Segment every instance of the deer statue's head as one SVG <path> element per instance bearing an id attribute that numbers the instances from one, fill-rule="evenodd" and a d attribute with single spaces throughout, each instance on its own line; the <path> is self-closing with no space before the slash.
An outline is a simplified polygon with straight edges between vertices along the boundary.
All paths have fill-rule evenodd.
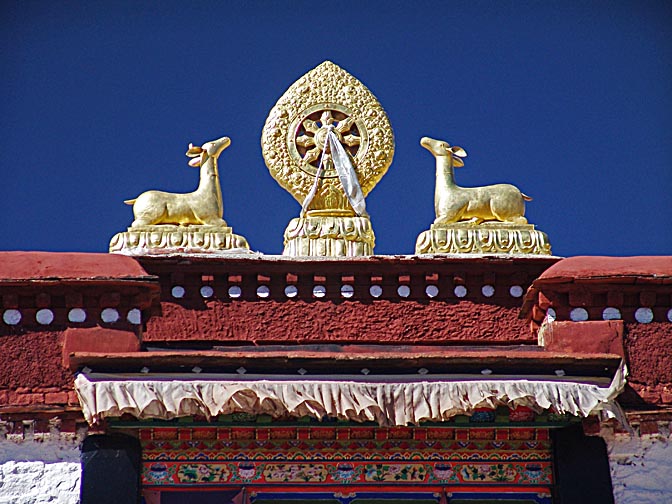
<path id="1" fill-rule="evenodd" d="M 198 167 L 205 163 L 208 157 L 217 158 L 221 153 L 225 149 L 230 145 L 231 141 L 229 137 L 222 137 L 220 139 L 208 142 L 199 147 L 190 143 L 186 155 L 191 158 L 188 164 L 193 167 Z"/>
<path id="2" fill-rule="evenodd" d="M 459 158 L 463 158 L 467 156 L 466 151 L 460 147 L 456 146 L 451 147 L 449 143 L 444 141 L 434 139 L 427 137 L 423 137 L 420 141 L 421 146 L 422 146 L 428 150 L 436 157 L 451 157 L 453 166 L 458 167 L 464 166 L 464 162 Z"/>

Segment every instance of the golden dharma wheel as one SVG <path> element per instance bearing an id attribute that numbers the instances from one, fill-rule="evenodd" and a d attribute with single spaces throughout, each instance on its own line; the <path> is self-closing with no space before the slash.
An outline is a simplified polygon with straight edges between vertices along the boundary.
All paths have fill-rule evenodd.
<path id="1" fill-rule="evenodd" d="M 373 94 L 356 78 L 332 62 L 326 61 L 297 80 L 280 98 L 270 112 L 263 130 L 261 142 L 264 159 L 271 174 L 299 203 L 303 203 L 317 181 L 317 190 L 310 204 L 310 212 L 352 211 L 330 158 L 330 150 L 326 138 L 328 130 L 332 131 L 351 159 L 363 194 L 368 194 L 384 175 L 392 162 L 394 151 L 394 135 L 387 115 Z"/>

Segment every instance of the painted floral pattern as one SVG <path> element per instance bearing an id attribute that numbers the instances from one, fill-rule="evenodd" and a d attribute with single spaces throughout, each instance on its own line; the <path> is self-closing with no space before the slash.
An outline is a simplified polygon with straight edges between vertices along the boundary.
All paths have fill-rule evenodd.
<path id="1" fill-rule="evenodd" d="M 553 481 L 551 462 L 513 463 L 481 462 L 466 463 L 443 461 L 432 463 L 368 463 L 364 461 L 349 461 L 316 463 L 257 463 L 240 461 L 236 463 L 153 462 L 144 464 L 143 479 L 145 485 L 176 485 L 192 483 L 205 484 L 215 484 L 227 482 L 283 483 L 340 484 L 360 484 L 369 482 L 394 483 L 450 483 L 517 484 L 550 485 Z"/>
<path id="2" fill-rule="evenodd" d="M 179 487 L 219 485 L 223 483 L 265 485 L 300 484 L 305 483 L 317 486 L 344 485 L 352 489 L 373 484 L 418 486 L 427 485 L 533 485 L 539 488 L 553 484 L 552 451 L 547 429 L 522 426 L 503 431 L 483 425 L 467 429 L 434 429 L 443 433 L 450 431 L 461 432 L 458 440 L 431 437 L 432 429 L 408 439 L 408 430 L 399 429 L 384 437 L 375 428 L 369 431 L 377 436 L 363 438 L 364 428 L 356 428 L 354 438 L 340 435 L 329 439 L 340 429 L 324 426 L 314 431 L 299 427 L 258 428 L 218 429 L 216 439 L 177 439 L 164 436 L 161 428 L 155 431 L 161 435 L 142 438 L 143 460 L 142 483 L 148 487 L 174 486 Z M 244 432 L 247 436 L 237 436 L 237 431 Z"/>
<path id="3" fill-rule="evenodd" d="M 343 462 L 336 465 L 335 467 L 332 465 L 327 466 L 328 473 L 335 481 L 343 483 L 351 483 L 360 479 L 363 472 L 363 467 L 360 465 L 354 465 L 351 463 L 347 463 Z"/>
<path id="4" fill-rule="evenodd" d="M 258 464 L 248 461 L 240 461 L 242 462 L 229 464 L 229 468 L 231 473 L 231 482 L 243 482 L 247 483 L 258 479 L 261 477 L 263 470 L 263 464 Z"/>
<path id="5" fill-rule="evenodd" d="M 325 481 L 327 474 L 325 467 L 321 464 L 266 464 L 263 473 L 266 481 L 271 482 L 307 482 L 316 483 Z"/>
<path id="6" fill-rule="evenodd" d="M 433 466 L 428 467 L 430 474 L 430 481 L 446 482 L 451 481 L 458 481 L 457 475 L 452 465 L 447 463 L 438 463 Z"/>
<path id="7" fill-rule="evenodd" d="M 224 482 L 228 481 L 230 474 L 225 464 L 204 464 L 181 464 L 177 473 L 178 480 L 181 482 L 202 483 L 207 483 Z"/>
<path id="8" fill-rule="evenodd" d="M 365 469 L 365 481 L 390 482 L 417 482 L 424 481 L 426 475 L 426 471 L 423 465 L 419 464 L 366 464 Z"/>
<path id="9" fill-rule="evenodd" d="M 516 479 L 517 473 L 512 464 L 479 464 L 477 465 L 466 465 L 462 467 L 461 474 L 462 478 L 466 481 L 497 482 L 512 482 Z"/>
<path id="10" fill-rule="evenodd" d="M 150 484 L 164 484 L 171 481 L 175 473 L 176 467 L 175 465 L 168 466 L 167 464 L 160 462 L 156 462 L 144 467 L 146 468 L 144 474 L 146 482 Z"/>
<path id="11" fill-rule="evenodd" d="M 552 482 L 552 467 L 548 464 L 533 464 L 524 465 L 518 466 L 521 476 L 520 483 L 537 484 L 548 484 Z"/>

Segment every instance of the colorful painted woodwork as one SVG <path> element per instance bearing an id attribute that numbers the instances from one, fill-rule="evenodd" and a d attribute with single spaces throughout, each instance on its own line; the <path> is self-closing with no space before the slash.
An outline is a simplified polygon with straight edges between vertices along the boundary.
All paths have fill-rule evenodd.
<path id="1" fill-rule="evenodd" d="M 448 427 L 393 427 L 321 425 L 312 426 L 290 425 L 190 426 L 168 425 L 138 428 L 134 433 L 141 440 L 143 457 L 142 484 L 148 490 L 168 491 L 196 487 L 219 489 L 246 487 L 250 496 L 250 503 L 261 503 L 281 489 L 288 502 L 301 500 L 288 498 L 287 485 L 297 485 L 298 493 L 314 492 L 313 502 L 356 502 L 349 496 L 355 496 L 363 502 L 377 494 L 396 495 L 403 500 L 402 494 L 410 490 L 428 495 L 428 502 L 440 502 L 431 495 L 455 491 L 456 495 L 477 492 L 533 494 L 541 499 L 528 502 L 548 503 L 553 483 L 552 454 L 549 427 L 519 426 L 474 426 L 470 423 Z"/>

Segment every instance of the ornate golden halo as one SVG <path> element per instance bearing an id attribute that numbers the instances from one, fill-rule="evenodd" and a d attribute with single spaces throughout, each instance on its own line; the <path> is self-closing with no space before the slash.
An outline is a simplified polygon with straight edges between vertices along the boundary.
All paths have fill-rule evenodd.
<path id="1" fill-rule="evenodd" d="M 387 115 L 373 94 L 356 78 L 332 62 L 325 61 L 292 84 L 271 110 L 262 132 L 261 144 L 264 158 L 271 175 L 301 204 L 313 186 L 320 161 L 324 164 L 320 179 L 320 185 L 311 206 L 312 210 L 351 210 L 335 171 L 329 163 L 329 151 L 323 147 L 327 126 L 332 126 L 339 140 L 351 156 L 363 194 L 368 194 L 383 176 L 391 164 L 394 152 L 394 136 Z"/>

